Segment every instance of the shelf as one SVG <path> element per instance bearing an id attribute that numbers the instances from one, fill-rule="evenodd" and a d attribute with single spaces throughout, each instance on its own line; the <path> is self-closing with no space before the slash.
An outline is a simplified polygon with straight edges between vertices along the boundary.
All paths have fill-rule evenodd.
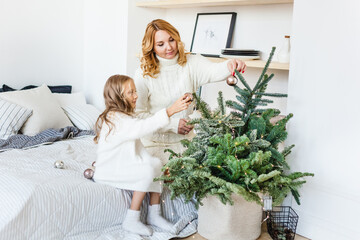
<path id="1" fill-rule="evenodd" d="M 264 68 L 266 61 L 260 60 L 244 60 L 245 64 L 246 62 L 247 67 L 254 68 Z M 289 70 L 289 63 L 284 63 L 274 62 L 274 61 L 270 63 L 269 68 L 269 69 L 284 70 Z M 208 57 L 209 60 L 213 62 L 222 62 L 228 59 L 224 58 L 218 58 Z"/>
<path id="2" fill-rule="evenodd" d="M 136 6 L 140 7 L 159 8 L 179 8 L 196 7 L 200 7 L 223 6 L 246 5 L 255 5 L 276 4 L 280 4 L 293 3 L 295 0 L 160 0 L 156 1 L 140 1 L 136 2 Z"/>

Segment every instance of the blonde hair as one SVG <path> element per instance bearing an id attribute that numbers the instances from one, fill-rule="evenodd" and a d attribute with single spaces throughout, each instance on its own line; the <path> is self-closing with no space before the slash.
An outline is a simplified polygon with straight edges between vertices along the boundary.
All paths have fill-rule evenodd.
<path id="1" fill-rule="evenodd" d="M 159 64 L 159 60 L 156 58 L 154 50 L 155 35 L 157 31 L 162 30 L 166 31 L 177 43 L 178 50 L 179 56 L 178 60 L 178 64 L 182 66 L 186 64 L 187 60 L 186 55 L 184 48 L 184 44 L 181 41 L 180 35 L 176 28 L 166 21 L 161 19 L 156 19 L 149 23 L 146 28 L 144 36 L 142 42 L 142 51 L 141 64 L 140 66 L 143 71 L 144 78 L 147 75 L 153 78 L 156 78 L 156 76 L 160 71 Z"/>
<path id="2" fill-rule="evenodd" d="M 125 114 L 130 115 L 134 113 L 134 109 L 129 101 L 125 97 L 124 92 L 125 94 L 125 84 L 129 82 L 134 80 L 128 76 L 122 75 L 114 75 L 109 77 L 106 83 L 105 82 L 104 90 L 103 94 L 105 102 L 105 109 L 103 113 L 101 113 L 96 122 L 95 127 L 95 131 L 96 135 L 94 138 L 95 143 L 98 143 L 99 138 L 101 129 L 104 122 L 108 125 L 109 129 L 107 136 L 109 135 L 112 130 L 114 126 L 110 119 L 110 115 L 115 112 L 120 112 Z"/>

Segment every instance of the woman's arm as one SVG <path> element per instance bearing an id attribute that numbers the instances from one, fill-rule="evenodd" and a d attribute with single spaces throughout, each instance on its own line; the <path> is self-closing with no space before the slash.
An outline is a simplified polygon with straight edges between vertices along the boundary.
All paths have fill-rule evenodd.
<path id="1" fill-rule="evenodd" d="M 245 71 L 246 67 L 245 63 L 241 60 L 237 59 L 228 60 L 223 62 L 217 63 L 212 62 L 205 57 L 198 55 L 190 55 L 188 59 L 189 69 L 190 67 L 190 73 L 193 80 L 194 88 L 196 89 L 199 87 L 208 83 L 221 81 L 224 80 L 236 69 L 241 72 Z"/>

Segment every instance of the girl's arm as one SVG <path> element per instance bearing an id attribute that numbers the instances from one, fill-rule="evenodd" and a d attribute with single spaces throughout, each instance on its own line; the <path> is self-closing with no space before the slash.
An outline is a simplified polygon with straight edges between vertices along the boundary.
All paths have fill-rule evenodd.
<path id="1" fill-rule="evenodd" d="M 138 139 L 143 137 L 156 131 L 161 128 L 166 126 L 169 122 L 169 117 L 165 109 L 163 109 L 149 117 L 144 119 L 127 117 L 122 117 L 117 121 L 116 128 L 114 134 L 118 135 L 121 140 L 121 142 Z"/>
<path id="2" fill-rule="evenodd" d="M 118 135 L 122 142 L 125 141 L 133 140 L 141 138 L 149 134 L 154 132 L 168 124 L 171 116 L 176 113 L 185 110 L 191 103 L 186 95 L 181 96 L 173 105 L 166 109 L 162 109 L 153 115 L 145 119 L 133 118 L 129 116 L 125 116 L 124 114 L 119 114 L 119 119 L 114 121 L 116 122 L 115 127 L 115 134 Z"/>

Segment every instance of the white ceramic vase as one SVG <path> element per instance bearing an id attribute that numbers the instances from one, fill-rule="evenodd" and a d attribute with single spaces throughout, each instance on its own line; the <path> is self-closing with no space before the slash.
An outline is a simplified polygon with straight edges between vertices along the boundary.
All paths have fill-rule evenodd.
<path id="1" fill-rule="evenodd" d="M 282 46 L 278 54 L 278 61 L 281 63 L 289 63 L 290 61 L 290 36 L 286 35 L 284 39 L 283 45 Z"/>
<path id="2" fill-rule="evenodd" d="M 236 194 L 232 194 L 234 205 L 229 204 L 225 205 L 215 196 L 208 196 L 203 201 L 204 205 L 199 207 L 198 216 L 198 233 L 202 236 L 210 240 L 255 240 L 260 236 L 261 232 L 262 208 L 263 207 L 254 202 L 249 202 L 245 200 L 240 196 Z"/>

